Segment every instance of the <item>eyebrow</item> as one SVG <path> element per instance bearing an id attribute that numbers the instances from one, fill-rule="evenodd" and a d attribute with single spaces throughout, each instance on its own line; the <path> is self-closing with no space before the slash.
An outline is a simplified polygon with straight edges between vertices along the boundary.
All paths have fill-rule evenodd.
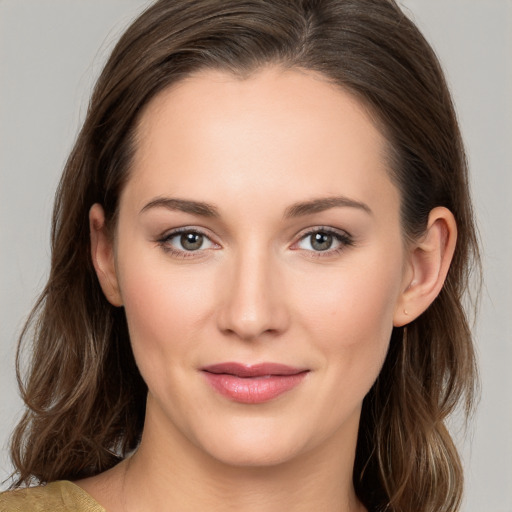
<path id="1" fill-rule="evenodd" d="M 315 199 L 309 201 L 296 203 L 287 208 L 284 215 L 285 218 L 289 218 L 298 217 L 321 212 L 336 207 L 347 207 L 359 209 L 373 216 L 373 213 L 369 206 L 364 203 L 347 198 L 343 196 L 337 196 L 335 197 L 331 197 Z"/>
<path id="2" fill-rule="evenodd" d="M 205 217 L 219 217 L 218 209 L 213 205 L 203 202 L 173 198 L 159 197 L 152 200 L 143 207 L 140 213 L 142 213 L 154 208 L 164 208 L 175 211 L 179 211 Z"/>
<path id="3" fill-rule="evenodd" d="M 285 209 L 284 218 L 291 218 L 303 216 L 321 212 L 332 208 L 341 207 L 347 207 L 359 209 L 373 216 L 372 210 L 364 203 L 347 198 L 343 196 L 335 196 L 337 197 L 320 198 L 294 204 Z M 164 208 L 170 210 L 183 212 L 205 217 L 216 218 L 221 217 L 217 207 L 211 204 L 204 202 L 173 198 L 159 197 L 152 200 L 143 207 L 140 214 L 154 208 Z"/>

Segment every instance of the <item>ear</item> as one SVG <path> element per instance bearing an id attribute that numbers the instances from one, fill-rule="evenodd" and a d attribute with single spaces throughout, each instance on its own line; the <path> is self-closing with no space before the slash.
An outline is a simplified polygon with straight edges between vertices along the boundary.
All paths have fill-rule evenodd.
<path id="1" fill-rule="evenodd" d="M 404 288 L 396 305 L 394 317 L 394 326 L 397 327 L 405 325 L 421 315 L 431 304 L 439 294 L 444 284 L 453 256 L 456 244 L 457 234 L 457 228 L 454 216 L 446 207 L 436 207 L 430 212 L 426 232 L 422 237 L 411 245 L 408 260 L 407 280 L 404 284 Z"/>
<path id="2" fill-rule="evenodd" d="M 92 260 L 99 282 L 105 296 L 110 303 L 115 306 L 122 306 L 123 303 L 120 291 L 115 264 L 113 241 L 107 232 L 104 211 L 101 205 L 97 203 L 90 208 L 89 216 L 91 251 Z"/>

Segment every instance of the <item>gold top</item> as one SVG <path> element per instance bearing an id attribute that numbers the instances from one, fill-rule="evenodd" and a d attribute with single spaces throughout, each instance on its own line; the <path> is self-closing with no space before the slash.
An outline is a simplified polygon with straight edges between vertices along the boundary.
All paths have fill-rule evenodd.
<path id="1" fill-rule="evenodd" d="M 43 486 L 20 489 L 0 493 L 0 512 L 107 512 L 95 500 L 81 488 L 69 481 L 56 481 Z"/>

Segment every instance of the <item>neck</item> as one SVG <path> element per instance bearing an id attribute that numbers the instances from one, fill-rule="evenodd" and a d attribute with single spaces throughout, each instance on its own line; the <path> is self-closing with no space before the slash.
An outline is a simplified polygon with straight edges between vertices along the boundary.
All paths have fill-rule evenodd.
<path id="1" fill-rule="evenodd" d="M 158 510 L 164 512 L 180 512 L 202 510 L 213 512 L 231 510 L 242 510 L 246 512 L 309 512 L 316 509 L 325 512 L 363 512 L 363 508 L 356 498 L 352 481 L 355 447 L 357 436 L 357 422 L 350 430 L 350 435 L 340 435 L 334 446 L 332 441 L 316 447 L 290 460 L 271 465 L 250 466 L 226 464 L 208 455 L 183 436 L 167 435 L 160 422 L 156 421 L 148 414 L 140 447 L 130 459 L 124 462 L 122 494 L 127 505 L 124 512 Z"/>
<path id="2" fill-rule="evenodd" d="M 200 510 L 211 512 L 241 511 L 246 512 L 308 512 L 315 510 L 326 512 L 365 512 L 364 508 L 356 497 L 352 481 L 359 416 L 347 421 L 342 430 L 324 442 L 289 459 L 283 457 L 279 463 L 241 464 L 231 464 L 218 460 L 196 445 L 169 422 L 149 407 L 140 446 L 134 455 L 109 471 L 78 483 L 109 512 L 190 512 Z"/>

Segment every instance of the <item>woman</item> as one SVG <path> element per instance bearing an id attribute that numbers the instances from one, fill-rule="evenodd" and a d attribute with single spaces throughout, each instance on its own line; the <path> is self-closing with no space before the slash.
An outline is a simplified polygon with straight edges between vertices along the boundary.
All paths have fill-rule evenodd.
<path id="1" fill-rule="evenodd" d="M 391 0 L 271 1 L 157 1 L 123 34 L 97 84 L 84 126 L 66 166 L 55 203 L 51 275 L 29 325 L 35 325 L 33 364 L 22 392 L 28 408 L 13 437 L 12 456 L 18 472 L 17 486 L 33 482 L 50 484 L 0 496 L 1 510 L 30 510 L 31 503 L 49 510 L 209 510 L 455 511 L 460 505 L 463 470 L 444 420 L 461 400 L 470 409 L 476 369 L 471 340 L 462 305 L 470 264 L 478 259 L 463 149 L 449 93 L 434 54 L 419 32 Z"/>

